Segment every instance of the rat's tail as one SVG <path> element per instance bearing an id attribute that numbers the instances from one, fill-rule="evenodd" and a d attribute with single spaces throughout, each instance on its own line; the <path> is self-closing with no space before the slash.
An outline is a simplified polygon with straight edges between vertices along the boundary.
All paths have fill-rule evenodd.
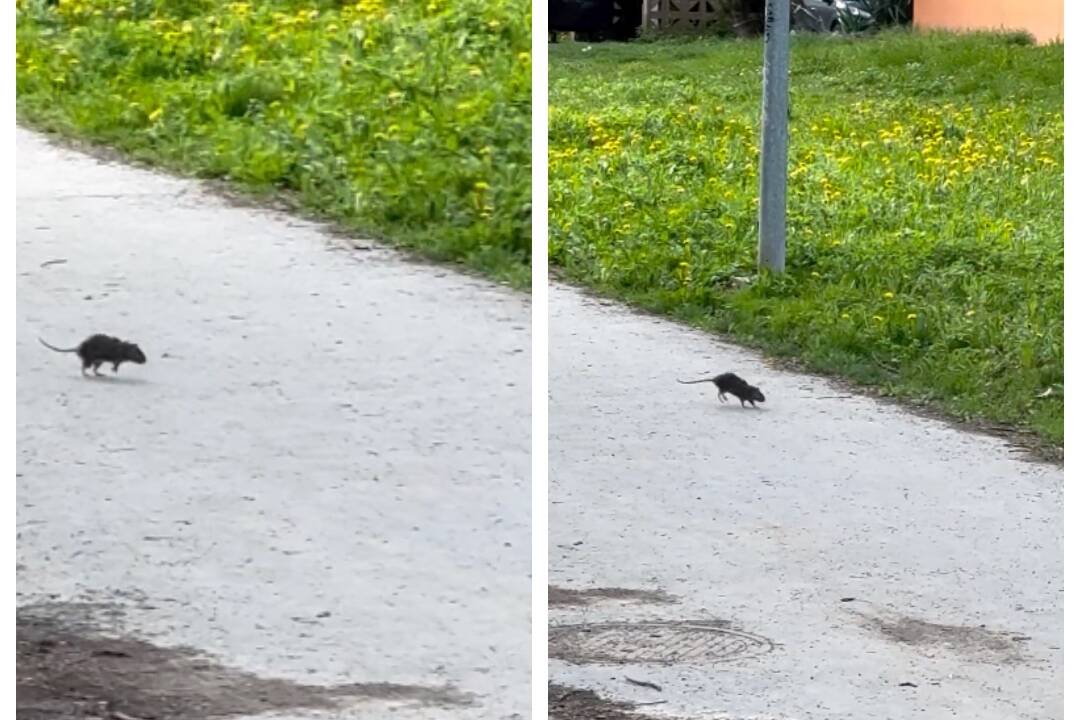
<path id="1" fill-rule="evenodd" d="M 39 342 L 48 348 L 57 352 L 78 352 L 78 348 L 63 349 L 51 345 L 39 337 Z"/>
<path id="2" fill-rule="evenodd" d="M 690 381 L 684 381 L 677 378 L 677 382 L 684 384 L 693 384 L 709 382 L 713 382 L 713 378 L 707 378 L 705 379 L 696 380 Z"/>

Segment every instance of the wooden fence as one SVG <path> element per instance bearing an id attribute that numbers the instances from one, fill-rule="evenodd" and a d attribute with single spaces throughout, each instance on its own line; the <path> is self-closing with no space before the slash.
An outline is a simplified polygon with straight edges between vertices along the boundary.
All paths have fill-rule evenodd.
<path id="1" fill-rule="evenodd" d="M 643 0 L 642 25 L 643 31 L 660 32 L 700 31 L 721 19 L 720 5 L 724 0 Z"/>

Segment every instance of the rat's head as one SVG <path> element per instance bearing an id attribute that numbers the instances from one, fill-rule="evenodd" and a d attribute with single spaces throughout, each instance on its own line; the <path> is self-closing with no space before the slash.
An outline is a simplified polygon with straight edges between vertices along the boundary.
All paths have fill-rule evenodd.
<path id="1" fill-rule="evenodd" d="M 124 358 L 137 364 L 143 364 L 147 361 L 145 355 L 138 345 L 126 341 L 123 346 Z"/>
<path id="2" fill-rule="evenodd" d="M 752 386 L 749 388 L 751 395 L 751 399 L 755 402 L 765 402 L 765 396 L 758 387 Z"/>

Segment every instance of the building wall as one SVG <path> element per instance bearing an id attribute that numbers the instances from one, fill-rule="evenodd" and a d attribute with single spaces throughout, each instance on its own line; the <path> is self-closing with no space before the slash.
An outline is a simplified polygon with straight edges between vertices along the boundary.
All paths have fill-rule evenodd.
<path id="1" fill-rule="evenodd" d="M 914 0 L 914 23 L 915 27 L 960 30 L 990 29 L 1025 30 L 1033 35 L 1038 42 L 1047 42 L 1064 38 L 1064 0 Z"/>

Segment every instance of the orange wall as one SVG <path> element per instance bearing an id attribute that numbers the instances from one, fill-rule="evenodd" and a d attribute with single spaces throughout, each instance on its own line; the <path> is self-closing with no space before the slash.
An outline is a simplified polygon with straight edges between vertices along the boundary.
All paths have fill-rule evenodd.
<path id="1" fill-rule="evenodd" d="M 1045 42 L 1064 38 L 1064 0 L 914 0 L 914 26 L 919 27 L 959 30 L 992 29 L 1025 30 L 1033 35 L 1038 42 Z"/>

